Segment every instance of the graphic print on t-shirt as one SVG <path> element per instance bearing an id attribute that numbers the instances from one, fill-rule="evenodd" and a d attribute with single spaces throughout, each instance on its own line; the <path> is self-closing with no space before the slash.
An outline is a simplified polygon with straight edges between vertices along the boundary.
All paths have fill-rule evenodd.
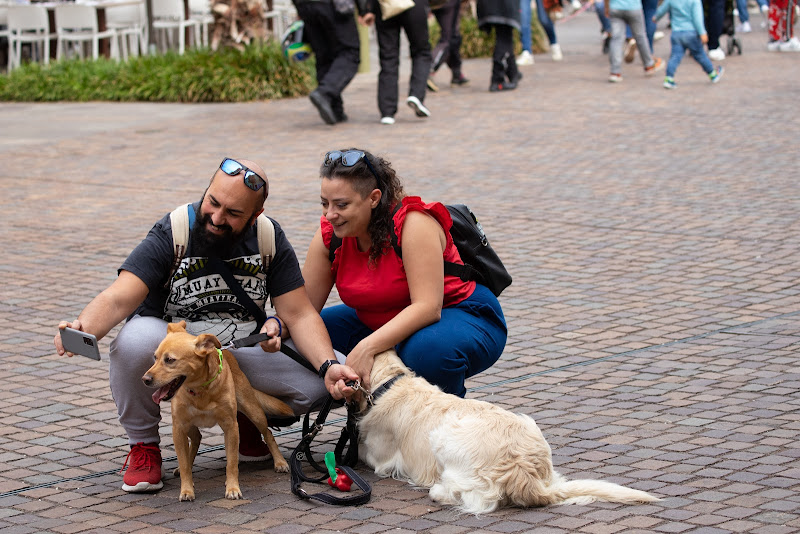
<path id="1" fill-rule="evenodd" d="M 235 339 L 249 336 L 256 326 L 255 321 L 244 306 L 233 293 L 221 275 L 215 272 L 209 272 L 207 268 L 208 259 L 192 257 L 183 259 L 172 280 L 165 308 L 165 315 L 172 317 L 173 321 L 185 320 L 187 324 L 187 331 L 194 335 L 206 333 L 215 335 L 223 345 Z M 247 294 L 263 310 L 267 298 L 266 277 L 261 271 L 261 256 L 255 255 L 224 260 L 231 272 Z"/>

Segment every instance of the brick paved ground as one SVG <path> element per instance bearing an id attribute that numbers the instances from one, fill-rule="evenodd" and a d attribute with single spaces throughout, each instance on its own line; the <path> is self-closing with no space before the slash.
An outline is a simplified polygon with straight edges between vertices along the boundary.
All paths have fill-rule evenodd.
<path id="1" fill-rule="evenodd" d="M 714 533 L 743 532 L 778 534 L 800 531 L 800 391 L 797 349 L 800 338 L 800 239 L 797 144 L 800 55 L 765 53 L 765 31 L 742 36 L 745 54 L 725 60 L 725 80 L 713 87 L 688 57 L 678 71 L 679 90 L 663 91 L 659 79 L 645 79 L 637 62 L 624 68 L 625 83 L 608 85 L 595 16 L 586 14 L 557 27 L 566 56 L 561 64 L 539 55 L 516 93 L 488 94 L 488 61 L 469 60 L 464 67 L 473 87 L 428 95 L 433 118 L 421 122 L 403 107 L 393 128 L 379 125 L 374 93 L 375 73 L 359 76 L 345 94 L 350 123 L 325 127 L 306 99 L 233 105 L 1 104 L 3 286 L 0 290 L 0 401 L 0 533 L 149 532 L 421 532 L 452 534 L 464 532 Z M 469 382 L 470 396 L 534 416 L 551 445 L 558 470 L 571 477 L 600 477 L 657 493 L 665 499 L 650 506 L 595 505 L 506 510 L 480 517 L 457 515 L 406 484 L 365 475 L 375 484 L 371 503 L 352 509 L 309 504 L 290 495 L 288 477 L 258 463 L 242 466 L 243 501 L 223 499 L 224 462 L 219 431 L 209 431 L 195 466 L 198 501 L 179 504 L 177 480 L 167 473 L 164 490 L 149 496 L 121 492 L 119 469 L 128 450 L 107 385 L 107 341 L 102 362 L 55 357 L 51 341 L 57 321 L 72 318 L 115 277 L 115 269 L 157 218 L 179 203 L 197 199 L 222 155 L 249 157 L 263 163 L 273 179 L 268 210 L 285 228 L 302 258 L 317 223 L 318 165 L 326 149 L 361 145 L 390 158 L 410 190 L 426 198 L 468 202 L 479 215 L 516 280 L 501 299 L 509 321 L 509 340 L 501 362 Z M 176 466 L 166 409 L 162 438 L 167 472 Z M 330 450 L 341 423 L 327 425 L 317 449 Z M 277 438 L 287 455 L 299 437 L 291 428 Z M 656 43 L 656 54 L 668 55 L 666 40 Z"/>

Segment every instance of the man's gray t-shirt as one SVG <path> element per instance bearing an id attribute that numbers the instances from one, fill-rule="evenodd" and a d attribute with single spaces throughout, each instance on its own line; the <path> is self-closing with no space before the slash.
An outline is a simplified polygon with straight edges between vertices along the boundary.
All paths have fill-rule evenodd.
<path id="1" fill-rule="evenodd" d="M 149 287 L 149 295 L 133 314 L 159 317 L 169 321 L 186 320 L 188 332 L 197 335 L 204 333 L 214 334 L 222 344 L 250 335 L 256 326 L 255 320 L 231 291 L 221 275 L 211 271 L 206 257 L 193 256 L 191 237 L 186 254 L 168 284 L 174 258 L 174 250 L 170 218 L 168 214 L 155 224 L 146 237 L 132 252 L 119 269 L 128 271 L 140 278 Z M 295 252 L 278 223 L 273 220 L 275 231 L 275 253 L 270 263 L 267 276 L 261 269 L 262 259 L 259 250 L 255 224 L 249 227 L 228 258 L 223 259 L 233 275 L 256 304 L 263 309 L 269 296 L 276 297 L 303 286 L 304 282 Z M 198 214 L 200 203 L 196 202 L 191 206 Z"/>

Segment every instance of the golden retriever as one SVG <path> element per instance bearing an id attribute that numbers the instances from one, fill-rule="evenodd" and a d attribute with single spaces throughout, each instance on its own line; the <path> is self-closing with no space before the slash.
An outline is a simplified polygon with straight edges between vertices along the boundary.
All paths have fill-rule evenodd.
<path id="1" fill-rule="evenodd" d="M 288 472 L 289 468 L 269 428 L 265 412 L 274 415 L 293 416 L 289 406 L 276 398 L 254 389 L 240 369 L 233 354 L 226 350 L 220 351 L 221 344 L 215 336 L 207 333 L 196 337 L 186 331 L 184 322 L 168 324 L 168 333 L 155 352 L 155 363 L 142 378 L 144 385 L 158 389 L 152 396 L 156 403 L 171 399 L 173 427 L 173 439 L 178 461 L 181 482 L 180 501 L 192 501 L 195 497 L 192 475 L 192 466 L 201 441 L 200 428 L 209 428 L 218 424 L 224 432 L 226 463 L 225 498 L 239 500 L 242 496 L 238 481 L 238 465 L 239 431 L 236 411 L 240 411 L 252 421 L 262 434 L 273 457 L 275 472 Z"/>
<path id="2" fill-rule="evenodd" d="M 533 419 L 527 415 L 515 414 L 487 402 L 460 398 L 444 392 L 409 370 L 392 349 L 376 356 L 370 379 L 377 398 L 370 407 L 364 399 L 360 400 L 359 445 L 360 458 L 380 476 L 406 480 L 416 486 L 428 488 L 431 499 L 442 504 L 454 505 L 464 512 L 476 514 L 491 512 L 502 506 L 541 506 L 551 504 L 583 504 L 598 500 L 623 503 L 652 502 L 660 499 L 645 492 L 598 480 L 567 480 L 553 470 L 550 448 Z M 393 384 L 381 394 L 381 385 L 394 378 Z"/>

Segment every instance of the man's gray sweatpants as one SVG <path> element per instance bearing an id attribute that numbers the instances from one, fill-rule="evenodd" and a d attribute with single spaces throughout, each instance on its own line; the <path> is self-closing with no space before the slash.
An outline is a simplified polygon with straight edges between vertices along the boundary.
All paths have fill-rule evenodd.
<path id="1" fill-rule="evenodd" d="M 155 317 L 135 316 L 125 324 L 110 346 L 110 383 L 112 395 L 118 410 L 120 422 L 127 433 L 130 444 L 159 442 L 160 406 L 153 401 L 152 396 L 155 390 L 144 385 L 141 378 L 153 364 L 155 351 L 167 332 L 167 322 Z M 254 388 L 279 398 L 288 404 L 298 416 L 321 406 L 328 394 L 323 381 L 316 375 L 281 352 L 267 353 L 257 346 L 231 350 L 242 370 Z M 344 355 L 337 353 L 339 360 L 344 363 Z M 295 347 L 290 340 L 284 343 Z"/>

